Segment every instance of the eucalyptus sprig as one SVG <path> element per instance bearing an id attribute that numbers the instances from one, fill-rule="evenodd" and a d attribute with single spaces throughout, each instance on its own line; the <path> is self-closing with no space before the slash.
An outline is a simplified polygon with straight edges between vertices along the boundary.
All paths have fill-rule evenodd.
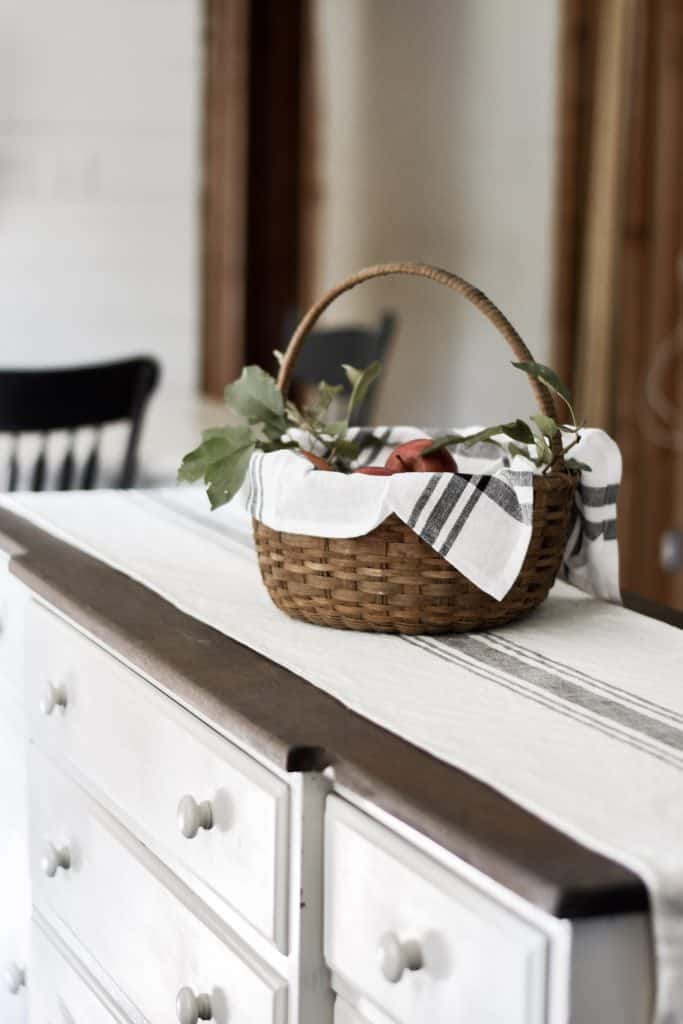
<path id="1" fill-rule="evenodd" d="M 575 435 L 570 443 L 564 448 L 565 468 L 571 472 L 590 470 L 590 466 L 573 458 L 566 459 L 566 455 L 581 439 L 580 431 L 585 424 L 577 422 L 571 399 L 570 391 L 555 371 L 537 362 L 512 362 L 514 367 L 539 380 L 564 401 L 571 415 L 571 423 L 560 426 L 553 417 L 539 413 L 530 415 L 530 423 L 520 419 L 486 428 L 471 435 L 448 434 L 438 438 L 423 454 L 427 454 L 452 445 L 462 445 L 466 448 L 483 441 L 496 445 L 514 456 L 523 456 L 546 474 L 557 461 L 553 449 L 553 440 L 561 430 Z M 496 439 L 501 435 L 509 439 L 505 445 Z"/>
<path id="2" fill-rule="evenodd" d="M 305 450 L 290 432 L 293 427 L 303 431 L 322 446 L 326 459 L 333 468 L 348 472 L 349 464 L 360 454 L 360 444 L 347 436 L 352 415 L 361 404 L 380 371 L 380 363 L 374 362 L 362 371 L 346 364 L 343 368 L 351 389 L 344 418 L 335 422 L 326 419 L 333 401 L 345 390 L 342 385 L 332 386 L 323 381 L 318 384 L 312 402 L 300 409 L 292 400 L 285 400 L 273 376 L 255 364 L 243 368 L 240 378 L 225 388 L 224 397 L 226 404 L 245 421 L 239 425 L 211 429 L 203 432 L 201 444 L 183 458 L 178 474 L 178 481 L 193 482 L 204 478 L 211 507 L 216 508 L 230 501 L 240 489 L 246 476 L 251 456 L 255 450 L 269 452 L 286 449 Z"/>

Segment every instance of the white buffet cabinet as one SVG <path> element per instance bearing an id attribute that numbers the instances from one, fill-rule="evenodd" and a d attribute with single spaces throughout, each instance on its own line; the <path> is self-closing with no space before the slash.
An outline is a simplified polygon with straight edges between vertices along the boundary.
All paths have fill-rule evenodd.
<path id="1" fill-rule="evenodd" d="M 0 995 L 0 1024 L 170 1024 L 212 1020 L 221 1024 L 562 1024 L 646 1024 L 651 1001 L 647 918 L 642 913 L 572 925 L 536 909 L 397 820 L 335 785 L 334 773 L 287 773 L 203 723 L 195 712 L 164 692 L 163 681 L 148 678 L 24 589 L 4 568 L 0 600 L 2 679 L 0 699 L 0 776 L 2 787 L 0 955 L 5 978 Z"/>

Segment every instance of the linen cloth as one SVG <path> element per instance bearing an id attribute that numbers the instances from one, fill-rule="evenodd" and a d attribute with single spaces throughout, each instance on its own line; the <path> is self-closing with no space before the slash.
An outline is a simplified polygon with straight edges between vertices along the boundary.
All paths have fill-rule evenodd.
<path id="1" fill-rule="evenodd" d="M 356 537 L 368 533 L 393 513 L 480 589 L 500 601 L 518 578 L 532 535 L 534 466 L 523 456 L 511 457 L 507 449 L 486 441 L 453 447 L 458 473 L 401 473 L 386 477 L 320 472 L 298 454 L 288 450 L 253 454 L 248 475 L 247 508 L 255 518 L 278 531 L 327 537 Z M 621 474 L 621 455 L 615 442 L 603 431 L 587 428 L 571 454 L 592 468 L 582 471 L 576 492 L 573 524 L 561 571 L 567 581 L 596 596 L 619 602 L 616 500 Z M 424 430 L 411 427 L 354 429 L 348 435 L 364 445 L 354 466 L 383 466 L 390 452 L 401 443 L 425 436 Z M 306 448 L 324 453 L 319 444 L 302 436 Z M 471 427 L 442 433 L 473 434 L 480 428 Z"/>
<path id="2" fill-rule="evenodd" d="M 628 866 L 643 878 L 651 894 L 656 952 L 657 1024 L 683 1024 L 683 632 L 588 596 L 558 580 L 546 603 L 525 619 L 488 633 L 434 637 L 406 637 L 337 631 L 289 619 L 273 606 L 260 579 L 248 515 L 234 504 L 212 514 L 199 486 L 162 491 L 29 494 L 2 499 L 9 509 L 148 586 L 177 607 L 297 673 L 369 719 L 487 783 L 580 842 Z"/>

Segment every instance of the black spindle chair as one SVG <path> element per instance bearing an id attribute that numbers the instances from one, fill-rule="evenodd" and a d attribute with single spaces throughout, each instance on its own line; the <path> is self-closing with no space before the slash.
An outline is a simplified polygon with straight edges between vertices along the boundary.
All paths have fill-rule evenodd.
<path id="1" fill-rule="evenodd" d="M 99 446 L 102 426 L 119 421 L 130 421 L 130 427 L 116 486 L 128 489 L 135 481 L 136 455 L 146 404 L 158 381 L 160 372 L 158 361 L 144 357 L 87 366 L 38 370 L 0 370 L 0 433 L 9 433 L 13 440 L 9 457 L 7 490 L 16 491 L 19 479 L 19 438 L 26 433 L 42 435 L 39 451 L 32 469 L 29 489 L 38 491 L 44 489 L 47 472 L 47 446 L 50 433 L 61 430 L 70 433 L 70 442 L 57 474 L 57 489 L 66 490 L 73 488 L 92 489 L 96 484 L 99 467 Z M 74 449 L 77 430 L 95 427 L 92 445 L 79 474 Z"/>
<path id="2" fill-rule="evenodd" d="M 308 386 L 322 380 L 331 385 L 342 385 L 346 393 L 351 391 L 342 367 L 342 362 L 362 369 L 375 360 L 384 362 L 389 354 L 397 323 L 396 316 L 388 312 L 383 314 L 374 326 L 344 326 L 320 328 L 311 332 L 306 339 L 299 355 L 292 383 L 295 397 L 300 398 L 303 390 Z M 377 393 L 376 383 L 370 389 L 364 401 L 354 414 L 352 421 L 353 425 L 365 425 L 371 422 Z M 291 312 L 285 319 L 284 335 L 286 344 L 296 328 L 299 318 Z"/>

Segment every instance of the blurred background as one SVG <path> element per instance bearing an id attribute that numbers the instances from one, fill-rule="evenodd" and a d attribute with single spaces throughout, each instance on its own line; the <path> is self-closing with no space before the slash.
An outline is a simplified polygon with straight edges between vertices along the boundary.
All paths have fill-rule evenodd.
<path id="1" fill-rule="evenodd" d="M 683 609 L 683 217 L 683 3 L 675 0 L 215 0 L 0 0 L 0 370 L 60 368 L 148 354 L 161 364 L 160 384 L 150 399 L 138 455 L 138 484 L 166 483 L 202 428 L 222 422 L 221 391 L 247 361 L 275 370 L 271 350 L 283 347 L 296 316 L 339 279 L 367 264 L 397 260 L 422 260 L 454 270 L 483 289 L 512 320 L 538 360 L 555 366 L 574 389 L 578 414 L 610 431 L 620 443 L 626 465 L 619 509 L 623 587 L 648 599 Z M 327 314 L 318 348 L 353 327 L 383 354 L 384 370 L 369 414 L 374 422 L 447 426 L 494 422 L 533 411 L 531 393 L 490 326 L 452 293 L 420 279 L 384 278 L 346 294 Z"/>

